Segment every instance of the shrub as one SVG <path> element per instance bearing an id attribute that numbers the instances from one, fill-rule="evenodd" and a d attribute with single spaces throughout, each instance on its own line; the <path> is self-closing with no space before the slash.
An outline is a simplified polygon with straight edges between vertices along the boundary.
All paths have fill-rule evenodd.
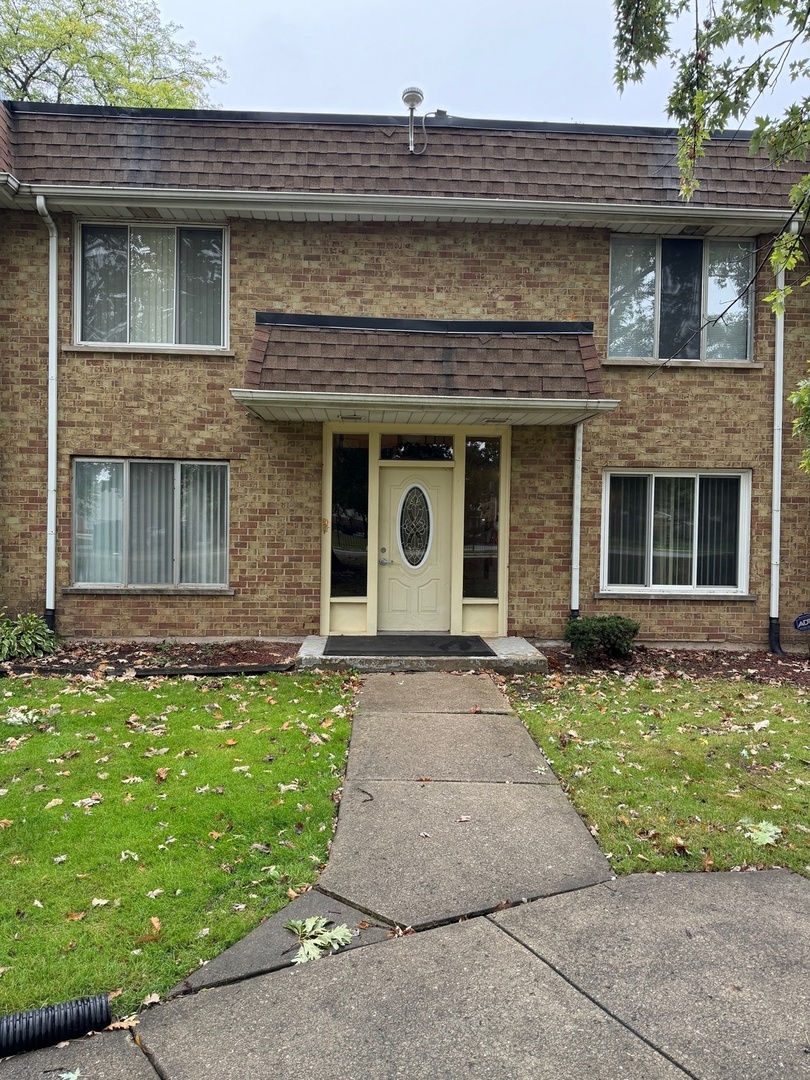
<path id="1" fill-rule="evenodd" d="M 29 613 L 18 615 L 15 619 L 3 618 L 0 622 L 0 661 L 19 659 L 23 660 L 56 652 L 59 647 L 58 638 L 41 616 Z M 5 612 L 0 612 L 1 617 Z"/>
<path id="2" fill-rule="evenodd" d="M 611 659 L 625 659 L 631 655 L 633 647 L 633 641 L 640 629 L 639 624 L 633 620 L 619 616 L 591 616 L 570 619 L 566 629 L 565 638 L 571 645 L 574 656 L 577 660 L 586 660 L 591 661 L 603 657 Z"/>

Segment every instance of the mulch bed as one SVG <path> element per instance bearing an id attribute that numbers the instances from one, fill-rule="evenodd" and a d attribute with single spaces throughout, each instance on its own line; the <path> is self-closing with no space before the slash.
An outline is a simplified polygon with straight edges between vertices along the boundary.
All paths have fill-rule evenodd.
<path id="1" fill-rule="evenodd" d="M 101 675 L 115 675 L 134 668 L 139 673 L 170 674 L 214 671 L 224 674 L 253 669 L 283 669 L 291 666 L 298 650 L 298 643 L 255 639 L 226 642 L 126 641 L 67 641 L 59 653 L 31 661 L 0 664 L 0 673 L 19 675 L 33 672 L 58 675 L 95 673 Z M 673 677 L 734 679 L 774 685 L 787 684 L 810 689 L 810 658 L 797 655 L 779 657 L 763 651 L 741 652 L 726 650 L 671 650 L 639 646 L 627 664 L 606 664 L 600 670 L 639 674 L 663 672 Z M 567 648 L 542 649 L 548 659 L 551 672 L 572 674 L 592 673 L 597 669 L 590 665 L 577 664 Z"/>
<path id="2" fill-rule="evenodd" d="M 0 664 L 0 670 L 15 675 L 34 672 L 45 675 L 62 675 L 95 673 L 101 676 L 119 674 L 133 669 L 138 673 L 170 674 L 215 671 L 224 675 L 244 670 L 286 669 L 291 667 L 299 647 L 297 643 L 266 640 L 244 640 L 228 642 L 124 641 L 90 641 L 72 640 L 66 642 L 58 653 L 32 660 Z"/>
<path id="3" fill-rule="evenodd" d="M 717 649 L 662 649 L 643 646 L 637 647 L 630 661 L 624 664 L 605 664 L 600 670 L 636 674 L 666 674 L 675 677 L 740 680 L 769 685 L 791 685 L 810 690 L 810 657 L 791 654 L 780 657 L 764 651 L 745 652 Z M 596 670 L 593 665 L 577 664 L 567 648 L 542 650 L 548 658 L 550 671 L 569 674 L 592 673 Z"/>

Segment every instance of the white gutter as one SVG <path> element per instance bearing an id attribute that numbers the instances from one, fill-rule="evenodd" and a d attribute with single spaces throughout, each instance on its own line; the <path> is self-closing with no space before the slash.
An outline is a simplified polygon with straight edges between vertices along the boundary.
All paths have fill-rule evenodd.
<path id="1" fill-rule="evenodd" d="M 775 329 L 774 362 L 772 479 L 771 548 L 771 569 L 769 627 L 769 650 L 781 655 L 780 632 L 780 583 L 781 537 L 782 468 L 783 446 L 784 379 L 784 311 L 776 314 Z M 778 270 L 776 280 L 777 290 L 784 290 L 784 270 Z"/>
<path id="2" fill-rule="evenodd" d="M 581 530 L 582 475 L 584 422 L 576 424 L 575 433 L 575 442 L 573 488 L 572 539 L 571 584 L 570 614 L 572 618 L 577 618 L 579 614 L 580 600 L 580 564 Z"/>
<path id="3" fill-rule="evenodd" d="M 48 211 L 44 197 L 37 195 L 36 206 L 48 229 L 49 235 L 48 360 L 47 441 L 47 499 L 46 522 L 46 580 L 45 619 L 51 629 L 55 629 L 56 589 L 56 517 L 57 495 L 57 442 L 58 342 L 57 338 L 58 322 L 58 230 Z"/>
<path id="4" fill-rule="evenodd" d="M 97 208 L 189 209 L 232 214 L 258 212 L 275 215 L 281 220 L 327 219 L 345 215 L 389 219 L 525 222 L 553 220 L 561 225 L 576 223 L 600 225 L 609 222 L 621 227 L 636 224 L 677 224 L 702 225 L 708 229 L 722 227 L 754 235 L 758 232 L 775 231 L 784 227 L 785 211 L 776 209 L 697 207 L 691 204 L 649 205 L 634 203 L 589 203 L 567 200 L 459 197 L 340 193 L 314 194 L 299 192 L 40 183 L 21 184 L 17 200 L 46 197 L 55 210 L 87 212 Z"/>

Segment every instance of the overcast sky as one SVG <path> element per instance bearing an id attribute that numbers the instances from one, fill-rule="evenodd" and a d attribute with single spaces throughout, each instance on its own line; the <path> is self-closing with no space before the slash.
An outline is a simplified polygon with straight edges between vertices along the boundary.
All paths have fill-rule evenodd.
<path id="1" fill-rule="evenodd" d="M 481 118 L 667 126 L 665 107 L 670 69 L 655 72 L 644 84 L 619 94 L 613 84 L 613 15 L 610 0 L 410 0 L 299 0 L 296 7 L 283 0 L 159 0 L 165 18 L 183 26 L 182 40 L 193 39 L 204 56 L 220 55 L 230 77 L 224 85 L 212 88 L 212 101 L 227 109 L 293 112 L 328 112 L 385 115 L 406 113 L 400 97 L 406 86 L 416 85 L 425 92 L 423 111 L 445 108 L 451 115 Z M 758 111 L 776 112 L 772 102 Z"/>

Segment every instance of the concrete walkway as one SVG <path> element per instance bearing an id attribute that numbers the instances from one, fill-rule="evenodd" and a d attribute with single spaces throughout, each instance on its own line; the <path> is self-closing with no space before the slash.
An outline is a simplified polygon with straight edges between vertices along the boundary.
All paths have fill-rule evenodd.
<path id="1" fill-rule="evenodd" d="M 565 799 L 551 771 L 494 683 L 486 675 L 394 674 L 370 675 L 360 695 L 340 816 L 330 860 L 317 887 L 184 982 L 176 997 L 144 1014 L 137 1030 L 140 1048 L 122 1031 L 11 1059 L 0 1067 L 2 1080 L 23 1080 L 78 1071 L 78 1080 L 246 1080 L 368 1080 L 448 1078 L 516 1080 L 670 1080 L 799 1080 L 810 1075 L 810 881 L 786 872 L 638 876 L 616 880 L 584 825 Z M 316 913 L 354 927 L 354 944 L 335 956 L 291 969 L 291 937 L 281 924 Z"/>

